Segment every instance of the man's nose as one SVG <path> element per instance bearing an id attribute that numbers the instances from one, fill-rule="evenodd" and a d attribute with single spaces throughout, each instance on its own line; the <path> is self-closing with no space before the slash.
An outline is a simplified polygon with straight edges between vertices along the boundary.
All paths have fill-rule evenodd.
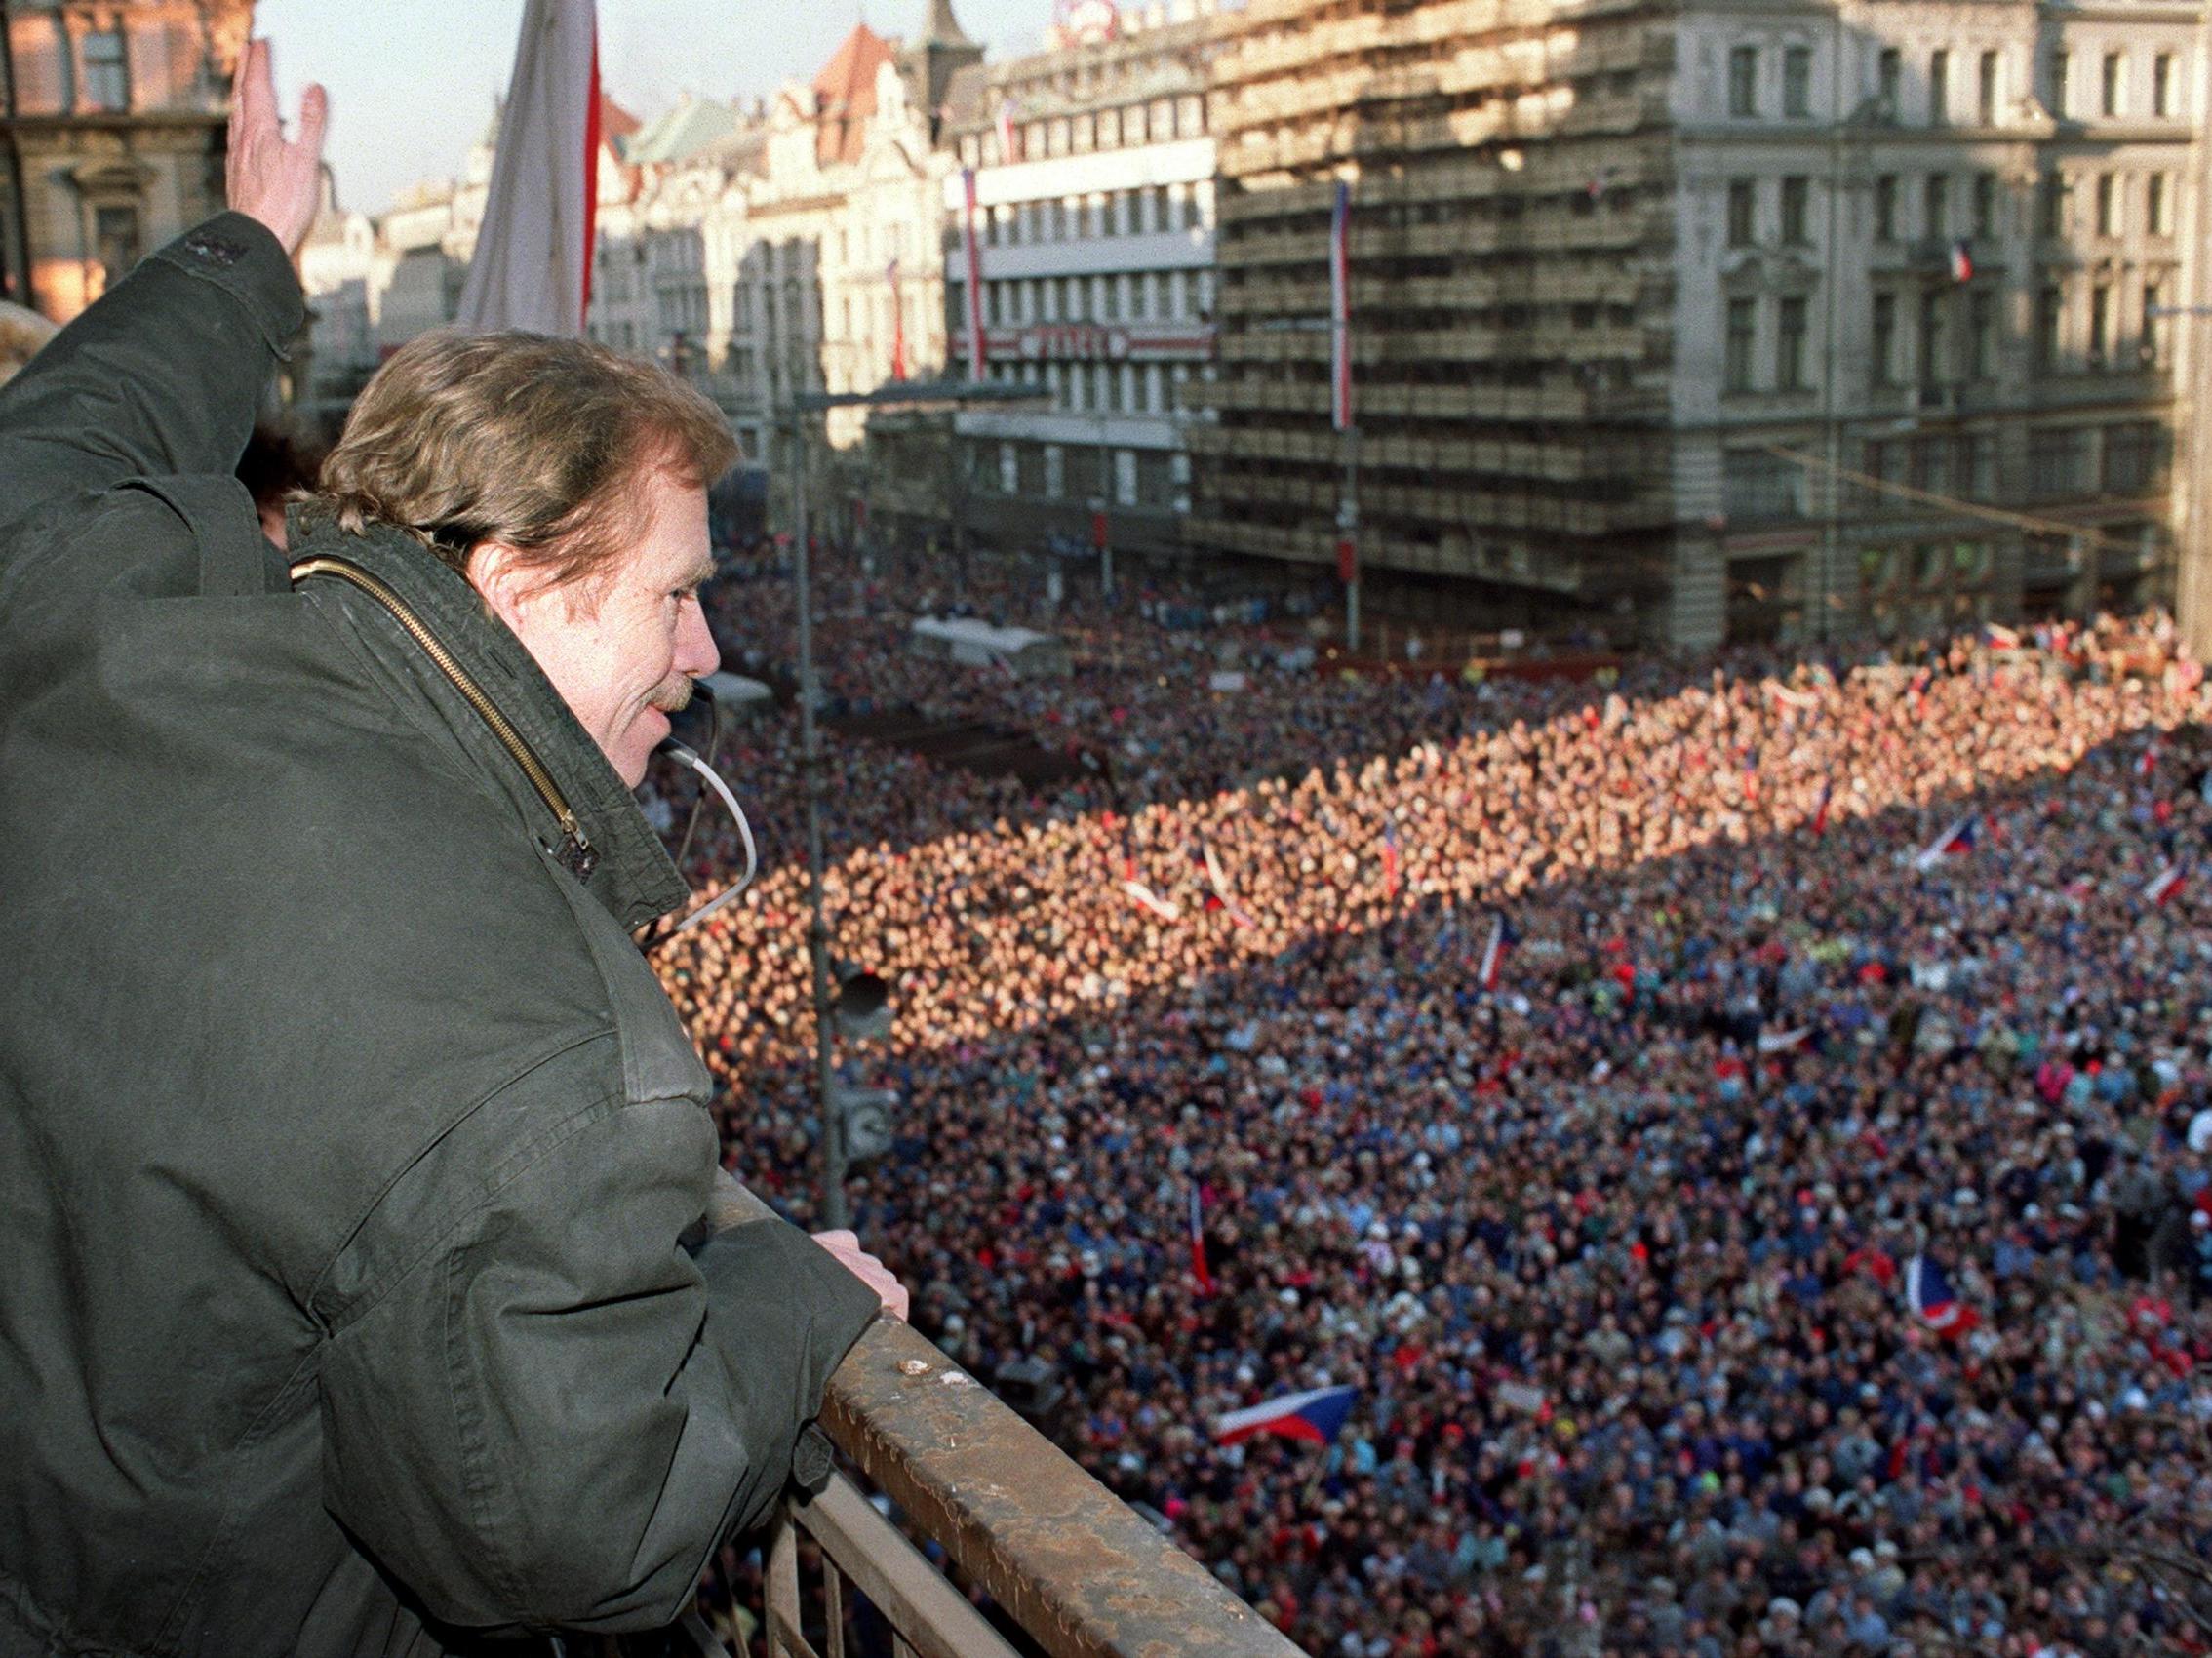
<path id="1" fill-rule="evenodd" d="M 676 642 L 675 666 L 681 671 L 695 679 L 705 678 L 719 669 L 720 656 L 701 606 L 693 597 L 685 602 Z"/>

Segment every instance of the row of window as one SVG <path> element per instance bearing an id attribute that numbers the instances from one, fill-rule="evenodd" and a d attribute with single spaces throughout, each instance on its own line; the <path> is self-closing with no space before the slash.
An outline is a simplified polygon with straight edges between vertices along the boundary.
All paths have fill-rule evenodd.
<path id="1" fill-rule="evenodd" d="M 2042 501 L 2095 495 L 2139 496 L 2164 488 L 2174 449 L 2170 429 L 2156 421 L 2133 420 L 2103 426 L 2035 427 L 2028 433 L 2026 495 Z M 1979 502 L 1999 498 L 1997 434 L 1984 430 L 1871 439 L 1861 446 L 1857 468 L 1867 481 L 1851 490 L 1853 515 L 1925 514 L 1929 507 L 1904 491 Z M 1722 457 L 1723 507 L 1730 524 L 1747 525 L 1802 519 L 1808 513 L 1809 481 L 1804 466 L 1761 448 L 1725 451 Z M 1961 542 L 1924 545 L 1913 562 L 1912 585 L 1924 588 L 1954 576 L 1962 581 L 1977 581 L 1988 573 L 1991 549 L 1986 542 Z M 1862 573 L 1881 560 L 1876 588 L 1893 590 L 1904 571 L 1891 565 L 1892 551 L 1862 552 Z"/>
<path id="2" fill-rule="evenodd" d="M 1914 118 L 1931 127 L 1949 125 L 1968 117 L 1983 128 L 2001 123 L 2007 102 L 2006 53 L 1994 48 L 1978 51 L 1969 66 L 1966 55 L 1948 48 L 1933 48 L 1919 66 L 1925 73 L 1909 98 L 1903 50 L 1887 47 L 1876 57 L 1872 114 L 1896 123 Z M 2118 118 L 2143 113 L 2159 120 L 2179 120 L 2187 114 L 2178 55 L 2164 51 L 2151 55 L 2146 86 L 2130 53 L 2107 50 L 2100 56 L 2094 107 L 2078 106 L 2074 52 L 2061 46 L 2043 54 L 2040 95 L 2046 110 L 2056 118 Z M 1778 92 L 1779 114 L 1786 120 L 1812 120 L 1813 48 L 1793 44 L 1780 49 L 1779 88 L 1769 89 L 1765 59 L 1770 50 L 1755 43 L 1731 47 L 1727 61 L 1727 111 L 1733 119 L 1759 119 L 1768 112 L 1770 93 Z"/>
<path id="3" fill-rule="evenodd" d="M 986 377 L 999 383 L 1029 385 L 1047 394 L 1055 410 L 1071 414 L 1164 415 L 1174 414 L 1183 406 L 1184 390 L 1195 375 L 1191 363 L 996 362 L 986 364 Z"/>
<path id="4" fill-rule="evenodd" d="M 1088 241 L 1120 236 L 1206 229 L 1212 226 L 1212 186 L 1210 180 L 1090 193 L 1086 195 L 993 205 L 978 214 L 978 234 L 984 246 L 1001 247 Z"/>
<path id="5" fill-rule="evenodd" d="M 1202 322 L 1211 317 L 1214 300 L 1214 273 L 1206 269 L 986 281 L 983 285 L 984 321 L 990 326 L 1019 326 L 1044 323 L 1118 323 L 1126 321 Z M 951 301 L 957 316 L 966 300 L 957 291 Z"/>
<path id="6" fill-rule="evenodd" d="M 1984 171 L 1963 178 L 1943 171 L 1919 176 L 1916 186 L 1902 175 L 1881 175 L 1873 181 L 1873 235 L 1877 242 L 1894 243 L 1916 235 L 1938 243 L 1957 237 L 1988 239 L 2005 235 L 2004 195 L 1997 175 Z M 1807 175 L 1790 175 L 1777 179 L 1734 178 L 1726 186 L 1725 244 L 1733 250 L 1758 246 L 1772 223 L 1780 246 L 1811 246 L 1814 180 Z M 2175 182 L 2169 174 L 2102 172 L 2092 178 L 2090 233 L 2112 239 L 2125 234 L 2131 217 L 2130 204 L 2140 200 L 2140 220 L 2147 235 L 2164 238 L 2174 234 Z M 2074 232 L 2075 178 L 2054 170 L 2044 175 L 2036 195 L 2036 234 L 2062 239 Z"/>
<path id="7" fill-rule="evenodd" d="M 1866 361 L 1871 384 L 1883 389 L 1914 385 L 1932 388 L 1995 380 L 2004 366 L 2002 296 L 1994 289 L 1946 286 L 1908 294 L 1876 292 L 1872 299 Z M 2030 345 L 2037 372 L 2103 371 L 2164 365 L 2169 345 L 2161 314 L 2168 296 L 2161 280 L 2145 280 L 2132 296 L 2136 301 L 2123 321 L 2120 284 L 2047 282 L 2037 290 Z M 1812 311 L 1807 296 L 1787 295 L 1768 298 L 1742 296 L 1725 300 L 1722 346 L 1722 390 L 1730 394 L 1813 390 Z M 1761 374 L 1761 311 L 1772 312 L 1765 337 L 1765 375 Z M 2069 289 L 2087 287 L 2078 317 Z"/>
<path id="8" fill-rule="evenodd" d="M 83 31 L 73 43 L 65 19 L 58 13 L 20 15 L 10 23 L 13 71 L 18 78 L 15 111 L 25 114 L 124 112 L 131 108 L 131 82 L 126 36 L 118 20 L 110 18 Z"/>
<path id="9" fill-rule="evenodd" d="M 994 128 L 961 138 L 958 148 L 963 164 L 973 167 L 1127 147 L 1204 136 L 1206 129 L 1205 99 L 1194 94 L 1045 120 L 1023 121 L 1018 98 L 1006 100 L 1004 118 L 994 108 Z M 1012 153 L 1006 153 L 1004 138 L 1011 134 Z"/>

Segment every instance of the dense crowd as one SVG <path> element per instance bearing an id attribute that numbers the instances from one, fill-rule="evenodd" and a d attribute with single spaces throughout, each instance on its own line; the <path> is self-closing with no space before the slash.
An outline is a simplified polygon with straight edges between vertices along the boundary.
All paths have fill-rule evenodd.
<path id="1" fill-rule="evenodd" d="M 1054 730 L 1120 754 L 1116 770 L 1039 797 L 853 744 L 833 759 L 831 912 L 838 952 L 894 981 L 895 1035 L 848 1061 L 904 1096 L 898 1153 L 852 1181 L 859 1230 L 916 1289 L 915 1322 L 977 1374 L 1039 1359 L 1067 1385 L 1053 1430 L 1071 1451 L 1315 1654 L 1974 1652 L 2062 1655 L 2212 1650 L 2212 904 L 2194 876 L 2207 841 L 2203 679 L 2156 619 L 1931 650 L 1628 665 L 1614 683 L 1368 683 L 1279 668 L 1257 635 L 1209 638 L 1202 651 L 1093 615 L 1076 676 L 1055 688 L 908 664 L 865 584 L 832 575 L 833 690 Z M 801 1219 L 813 1209 L 802 876 L 790 839 L 751 892 L 661 954 L 667 982 L 723 1083 L 729 1166 Z M 1223 1411 L 1336 1382 L 1360 1391 L 1336 1443 L 1212 1440 Z M 735 770 L 750 799 L 790 791 L 788 715 L 749 730 Z M 762 662 L 780 620 L 762 581 L 725 623 L 727 656 Z M 1944 1328 L 1906 1293 L 1916 1259 L 1940 1269 L 1956 1295 Z M 1222 644 L 1251 672 L 1242 692 L 1204 690 Z M 1185 1216 L 1200 1198 L 1210 1286 L 1192 1271 Z"/>

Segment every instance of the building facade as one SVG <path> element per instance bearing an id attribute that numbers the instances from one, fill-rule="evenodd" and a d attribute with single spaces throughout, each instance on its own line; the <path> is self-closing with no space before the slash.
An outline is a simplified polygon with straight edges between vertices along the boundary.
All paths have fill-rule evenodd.
<path id="1" fill-rule="evenodd" d="M 1126 22 L 1102 10 L 1094 21 L 1073 20 L 1045 52 L 965 73 L 955 82 L 946 137 L 959 166 L 944 177 L 940 204 L 948 344 L 955 363 L 966 363 L 969 331 L 966 239 L 972 179 L 985 375 L 1035 390 L 1035 406 L 963 412 L 954 418 L 968 519 L 982 535 L 1027 548 L 1055 539 L 1085 547 L 1107 535 L 1116 547 L 1164 552 L 1179 548 L 1181 518 L 1191 509 L 1187 430 L 1196 405 L 1191 392 L 1213 373 L 1215 154 L 1206 117 L 1206 60 L 1215 33 L 1210 16 Z"/>
<path id="2" fill-rule="evenodd" d="M 62 323 L 79 313 L 144 255 L 221 208 L 229 81 L 252 20 L 252 0 L 13 0 L 5 9 L 5 157 L 0 169 L 0 292 Z"/>
<path id="3" fill-rule="evenodd" d="M 1657 646 L 1931 629 L 1962 619 L 2154 599 L 2169 580 L 2173 341 L 2158 313 L 2184 291 L 2181 250 L 2192 245 L 2202 65 L 2187 8 L 1773 3 L 1657 11 L 1616 0 L 1429 0 L 1410 6 L 1254 0 L 1227 18 L 1212 78 L 1222 191 L 1219 422 L 1194 430 L 1194 543 L 1218 553 L 1329 562 L 1352 495 L 1363 572 L 1387 593 L 1491 622 Z M 1338 180 L 1349 185 L 1354 436 L 1330 428 L 1326 310 L 1330 208 Z"/>

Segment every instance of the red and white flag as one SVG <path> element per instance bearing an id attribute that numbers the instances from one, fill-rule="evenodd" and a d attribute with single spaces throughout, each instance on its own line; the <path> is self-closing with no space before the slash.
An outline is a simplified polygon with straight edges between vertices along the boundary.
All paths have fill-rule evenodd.
<path id="1" fill-rule="evenodd" d="M 1179 906 L 1160 896 L 1144 884 L 1134 879 L 1125 879 L 1121 884 L 1125 892 L 1140 906 L 1164 921 L 1171 924 L 1180 921 L 1182 913 Z"/>
<path id="2" fill-rule="evenodd" d="M 1000 161 L 1005 165 L 1020 160 L 1018 135 L 1014 122 L 1015 108 L 1011 99 L 1002 97 L 998 107 L 997 127 L 1000 143 Z"/>
<path id="3" fill-rule="evenodd" d="M 887 274 L 892 317 L 892 330 L 890 375 L 893 381 L 904 381 L 908 376 L 906 350 L 903 326 L 903 311 L 900 282 L 899 260 L 894 257 L 889 263 Z"/>
<path id="4" fill-rule="evenodd" d="M 2167 863 L 2141 891 L 2146 902 L 2155 905 L 2164 905 L 2181 890 L 2188 877 L 2187 867 L 2177 860 Z"/>
<path id="5" fill-rule="evenodd" d="M 1331 417 L 1333 429 L 1342 434 L 1352 426 L 1349 295 L 1349 185 L 1341 179 L 1336 183 L 1329 241 L 1329 322 L 1331 376 Z"/>
<path id="6" fill-rule="evenodd" d="M 573 337 L 581 336 L 590 292 L 601 106 L 594 0 L 527 0 L 481 228 L 459 301 L 457 325 L 473 332 L 514 329 Z"/>
<path id="7" fill-rule="evenodd" d="M 963 230 L 966 272 L 966 304 L 968 331 L 968 377 L 974 382 L 984 379 L 984 346 L 980 261 L 976 225 L 977 205 L 975 176 L 973 168 L 964 168 L 962 175 L 964 201 Z"/>

